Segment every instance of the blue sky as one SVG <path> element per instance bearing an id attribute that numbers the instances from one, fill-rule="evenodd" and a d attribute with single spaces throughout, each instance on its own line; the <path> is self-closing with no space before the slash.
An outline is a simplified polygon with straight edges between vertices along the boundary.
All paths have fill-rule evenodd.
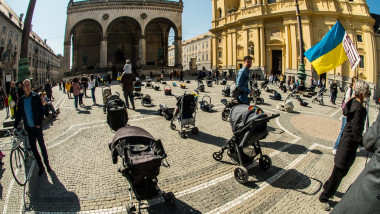
<path id="1" fill-rule="evenodd" d="M 37 0 L 33 18 L 33 29 L 42 39 L 46 39 L 49 46 L 54 50 L 56 54 L 60 53 L 63 54 L 63 43 L 66 20 L 66 10 L 69 0 Z M 183 36 L 182 34 L 183 40 L 186 40 L 196 36 L 207 32 L 211 27 L 212 14 L 211 7 L 211 0 L 183 0 L 184 4 L 183 20 Z M 26 13 L 29 1 L 30 0 L 5 0 L 17 14 Z M 366 0 L 371 13 L 375 13 L 380 14 L 380 7 L 376 3 L 378 4 L 379 0 Z"/>

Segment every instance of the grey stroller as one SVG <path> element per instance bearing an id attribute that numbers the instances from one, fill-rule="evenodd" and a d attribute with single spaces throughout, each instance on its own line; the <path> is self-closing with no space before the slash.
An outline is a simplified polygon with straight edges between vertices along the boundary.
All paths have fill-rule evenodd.
<path id="1" fill-rule="evenodd" d="M 197 96 L 193 94 L 187 93 L 185 92 L 183 96 L 177 97 L 177 108 L 173 117 L 171 121 L 170 127 L 173 131 L 174 130 L 176 129 L 176 125 L 174 124 L 174 120 L 178 120 L 180 127 L 179 133 L 182 138 L 186 138 L 185 130 L 191 129 L 191 130 L 193 134 L 197 134 L 199 130 L 198 129 L 195 125 L 196 118 L 197 102 Z"/>
<path id="2" fill-rule="evenodd" d="M 323 97 L 324 91 L 325 93 L 325 88 L 321 88 L 317 95 L 312 101 L 312 103 L 316 103 L 317 101 L 320 105 L 324 105 Z"/>
<path id="3" fill-rule="evenodd" d="M 234 171 L 235 178 L 239 183 L 243 184 L 248 181 L 248 172 L 246 167 L 254 162 L 256 157 L 259 156 L 259 164 L 262 169 L 268 169 L 272 164 L 270 157 L 262 154 L 262 152 L 259 140 L 264 139 L 268 135 L 267 124 L 268 121 L 279 116 L 279 113 L 268 117 L 259 107 L 242 104 L 232 107 L 230 115 L 230 122 L 234 136 L 232 138 L 226 141 L 225 145 L 221 149 L 221 151 L 213 153 L 213 158 L 218 161 L 222 160 L 224 151 L 228 149 L 227 154 L 238 166 Z"/>

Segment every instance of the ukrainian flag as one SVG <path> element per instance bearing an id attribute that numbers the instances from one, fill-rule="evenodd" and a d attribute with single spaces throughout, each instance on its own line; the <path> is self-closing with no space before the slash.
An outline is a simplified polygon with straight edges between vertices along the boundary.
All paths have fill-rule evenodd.
<path id="1" fill-rule="evenodd" d="M 346 35 L 346 32 L 342 25 L 338 21 L 332 28 L 323 38 L 320 42 L 305 52 L 305 55 L 319 75 L 325 73 L 334 69 L 344 63 L 348 59 L 347 55 L 343 46 L 343 41 Z"/>

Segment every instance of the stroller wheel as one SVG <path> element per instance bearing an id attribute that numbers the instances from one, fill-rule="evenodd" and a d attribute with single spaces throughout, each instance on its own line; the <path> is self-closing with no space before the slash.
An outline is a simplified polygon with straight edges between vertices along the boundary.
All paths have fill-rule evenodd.
<path id="1" fill-rule="evenodd" d="M 133 205 L 128 205 L 130 204 L 126 205 L 126 208 L 127 214 L 131 214 L 135 212 L 136 210 L 135 206 Z"/>
<path id="2" fill-rule="evenodd" d="M 174 130 L 176 129 L 176 125 L 172 123 L 170 126 L 171 129 Z"/>
<path id="3" fill-rule="evenodd" d="M 162 116 L 162 110 L 160 108 L 158 111 L 158 114 Z"/>
<path id="4" fill-rule="evenodd" d="M 267 155 L 263 155 L 263 156 L 259 158 L 259 164 L 261 168 L 265 170 L 269 169 L 272 164 L 271 158 Z"/>
<path id="5" fill-rule="evenodd" d="M 216 161 L 220 161 L 223 157 L 223 153 L 219 152 L 215 152 L 213 153 L 213 157 Z"/>
<path id="6" fill-rule="evenodd" d="M 228 119 L 228 114 L 227 116 L 225 112 L 222 112 L 222 120 L 225 121 Z"/>
<path id="7" fill-rule="evenodd" d="M 185 132 L 186 131 L 181 131 L 180 134 L 181 138 L 185 138 L 186 137 Z"/>
<path id="8" fill-rule="evenodd" d="M 236 168 L 235 168 L 234 172 L 234 176 L 237 181 L 241 184 L 245 184 L 248 180 L 248 172 L 246 168 L 241 166 L 240 166 Z"/>
<path id="9" fill-rule="evenodd" d="M 194 134 L 198 134 L 199 130 L 197 127 L 194 127 L 192 130 L 193 135 Z"/>

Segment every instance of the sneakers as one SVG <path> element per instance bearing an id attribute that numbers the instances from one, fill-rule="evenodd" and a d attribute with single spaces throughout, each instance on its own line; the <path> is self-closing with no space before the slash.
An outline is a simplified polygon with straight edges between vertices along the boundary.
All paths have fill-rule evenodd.
<path id="1" fill-rule="evenodd" d="M 333 149 L 332 152 L 335 157 L 336 153 L 337 149 Z"/>
<path id="2" fill-rule="evenodd" d="M 80 111 L 80 109 L 79 108 L 75 108 L 76 111 Z"/>
<path id="3" fill-rule="evenodd" d="M 326 211 L 330 211 L 331 208 L 328 202 L 320 202 L 321 204 L 322 209 Z"/>

